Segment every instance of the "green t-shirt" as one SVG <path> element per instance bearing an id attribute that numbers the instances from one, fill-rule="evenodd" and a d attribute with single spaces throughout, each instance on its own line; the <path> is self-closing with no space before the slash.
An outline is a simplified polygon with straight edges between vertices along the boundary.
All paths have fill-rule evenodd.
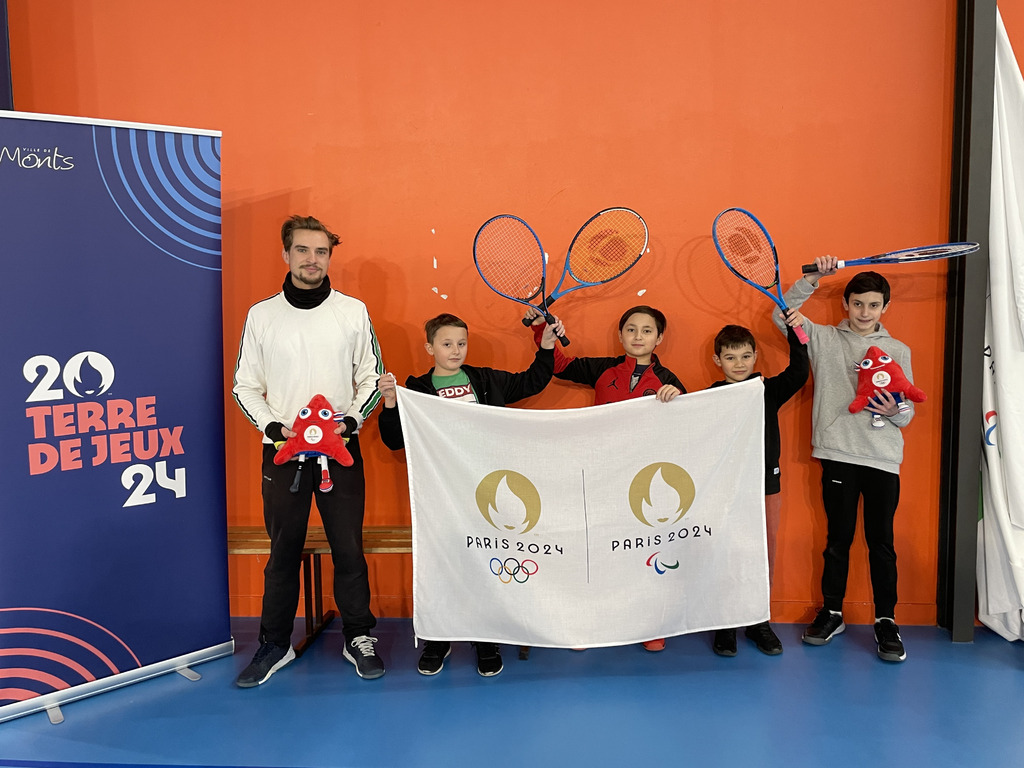
<path id="1" fill-rule="evenodd" d="M 432 384 L 437 391 L 437 396 L 447 399 L 461 400 L 476 403 L 478 401 L 473 391 L 466 373 L 460 369 L 459 373 L 449 376 L 431 375 Z"/>

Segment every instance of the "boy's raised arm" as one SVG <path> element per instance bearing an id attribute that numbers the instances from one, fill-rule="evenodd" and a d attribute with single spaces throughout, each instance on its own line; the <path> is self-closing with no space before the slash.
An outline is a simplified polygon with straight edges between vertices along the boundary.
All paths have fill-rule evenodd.
<path id="1" fill-rule="evenodd" d="M 554 324 L 544 324 L 539 344 L 540 348 L 545 349 L 555 349 L 555 339 L 564 335 L 564 326 L 562 321 L 555 316 L 551 316 L 556 320 Z"/>
<path id="2" fill-rule="evenodd" d="M 554 371 L 556 375 L 565 369 L 575 358 L 564 356 L 559 345 L 554 344 L 554 336 L 549 333 L 551 327 L 546 325 L 540 312 L 532 307 L 528 307 L 524 315 L 524 319 L 531 321 L 531 329 L 534 335 L 534 341 L 540 348 L 553 349 L 554 353 Z M 560 334 L 562 331 L 562 322 L 558 321 L 557 325 Z M 550 335 L 549 345 L 545 347 L 545 338 Z"/>
<path id="3" fill-rule="evenodd" d="M 813 293 L 817 289 L 820 278 L 834 274 L 838 271 L 837 265 L 838 258 L 830 256 L 817 257 L 814 261 L 818 271 L 803 276 L 795 282 L 784 294 L 784 301 L 793 310 L 798 310 Z M 792 324 L 787 322 L 779 308 L 774 307 L 772 316 L 774 324 L 782 333 L 787 333 L 787 326 Z M 814 324 L 802 316 L 800 323 L 807 332 Z"/>
<path id="4" fill-rule="evenodd" d="M 799 341 L 792 329 L 799 325 L 803 325 L 805 319 L 802 314 L 792 309 L 788 319 L 789 327 L 787 334 L 787 339 L 789 350 L 789 361 L 787 367 L 780 373 L 771 379 L 772 386 L 777 388 L 776 397 L 778 402 L 782 403 L 787 401 L 801 389 L 809 377 L 809 354 L 807 346 Z"/>

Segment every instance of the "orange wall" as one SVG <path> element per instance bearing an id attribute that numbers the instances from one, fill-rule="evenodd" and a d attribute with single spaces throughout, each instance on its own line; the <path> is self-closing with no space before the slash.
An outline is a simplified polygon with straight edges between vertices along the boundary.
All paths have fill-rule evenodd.
<path id="1" fill-rule="evenodd" d="M 1019 67 L 1024 70 L 1024 28 L 1024 0 L 1001 0 L 997 4 Z"/>
<path id="2" fill-rule="evenodd" d="M 16 109 L 223 130 L 225 385 L 227 391 L 246 308 L 279 288 L 284 272 L 277 235 L 282 218 L 296 212 L 318 215 L 343 235 L 332 268 L 333 284 L 367 302 L 390 370 L 403 377 L 427 369 L 421 336 L 422 320 L 441 311 L 455 311 L 471 324 L 471 363 L 525 368 L 534 351 L 516 306 L 493 295 L 475 274 L 471 238 L 482 221 L 499 212 L 515 212 L 533 224 L 552 255 L 563 252 L 576 228 L 601 207 L 627 204 L 644 214 L 652 233 L 651 252 L 624 280 L 566 298 L 558 306 L 579 354 L 616 354 L 614 321 L 625 307 L 643 301 L 666 310 L 670 323 L 660 356 L 693 391 L 716 380 L 709 342 L 724 322 L 747 323 L 761 340 L 763 369 L 772 374 L 784 366 L 784 344 L 769 322 L 767 300 L 726 275 L 708 235 L 716 212 L 733 204 L 748 207 L 764 220 L 778 243 L 786 284 L 799 276 L 799 264 L 825 252 L 848 258 L 945 239 L 947 229 L 955 34 L 955 0 L 872 0 L 836 6 L 798 1 L 713 3 L 637 0 L 628 9 L 610 0 L 475 2 L 230 1 L 8 0 Z M 945 264 L 890 270 L 896 295 L 886 324 L 913 348 L 916 381 L 931 397 L 908 430 L 903 499 L 895 528 L 901 568 L 899 620 L 931 624 L 935 614 Z M 806 620 L 817 603 L 825 525 L 819 506 L 819 470 L 810 457 L 810 386 L 784 410 L 784 514 L 773 610 L 779 620 Z M 259 439 L 226 393 L 229 523 L 260 524 Z M 404 460 L 382 448 L 372 419 L 363 432 L 370 492 L 367 522 L 400 525 L 409 521 Z M 384 616 L 411 615 L 411 561 L 403 555 L 370 557 L 376 609 Z M 258 615 L 262 559 L 245 556 L 230 563 L 233 614 Z M 847 601 L 851 621 L 871 620 L 866 549 L 857 544 Z M 545 409 L 588 405 L 591 392 L 557 382 L 527 405 Z M 805 307 L 815 320 L 837 322 L 843 280 L 836 278 Z"/>

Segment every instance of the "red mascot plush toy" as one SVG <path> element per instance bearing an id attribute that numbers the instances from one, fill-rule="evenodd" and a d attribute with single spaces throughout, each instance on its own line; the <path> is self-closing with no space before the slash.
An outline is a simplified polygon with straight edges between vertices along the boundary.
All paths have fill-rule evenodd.
<path id="1" fill-rule="evenodd" d="M 904 400 L 908 399 L 918 403 L 926 400 L 925 393 L 909 381 L 898 363 L 876 345 L 868 349 L 865 357 L 859 365 L 858 383 L 856 396 L 849 406 L 850 413 L 857 413 L 864 409 L 876 390 L 885 389 L 895 398 L 901 411 L 910 408 Z M 872 427 L 879 428 L 886 426 L 879 414 L 873 414 Z"/>
<path id="2" fill-rule="evenodd" d="M 309 404 L 300 410 L 291 428 L 296 434 L 285 441 L 274 457 L 274 463 L 280 465 L 297 456 L 299 462 L 295 479 L 290 489 L 293 493 L 297 493 L 304 463 L 307 457 L 318 457 L 321 469 L 321 482 L 319 487 L 322 492 L 332 491 L 333 485 L 328 469 L 327 460 L 333 458 L 345 467 L 352 466 L 354 461 L 345 444 L 347 440 L 334 431 L 343 414 L 337 414 L 329 402 L 323 395 L 317 394 L 312 399 Z"/>

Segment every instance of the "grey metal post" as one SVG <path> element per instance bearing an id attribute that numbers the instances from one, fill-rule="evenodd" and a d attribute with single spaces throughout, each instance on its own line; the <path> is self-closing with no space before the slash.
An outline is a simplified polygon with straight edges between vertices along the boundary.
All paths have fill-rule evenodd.
<path id="1" fill-rule="evenodd" d="M 960 0 L 958 6 L 957 71 L 949 237 L 953 241 L 969 240 L 981 243 L 980 254 L 950 262 L 947 289 L 946 349 L 940 513 L 939 570 L 937 602 L 939 624 L 951 630 L 953 642 L 973 641 L 976 599 L 977 532 L 980 484 L 982 376 L 984 361 L 984 332 L 988 269 L 988 239 L 993 122 L 996 0 Z"/>

